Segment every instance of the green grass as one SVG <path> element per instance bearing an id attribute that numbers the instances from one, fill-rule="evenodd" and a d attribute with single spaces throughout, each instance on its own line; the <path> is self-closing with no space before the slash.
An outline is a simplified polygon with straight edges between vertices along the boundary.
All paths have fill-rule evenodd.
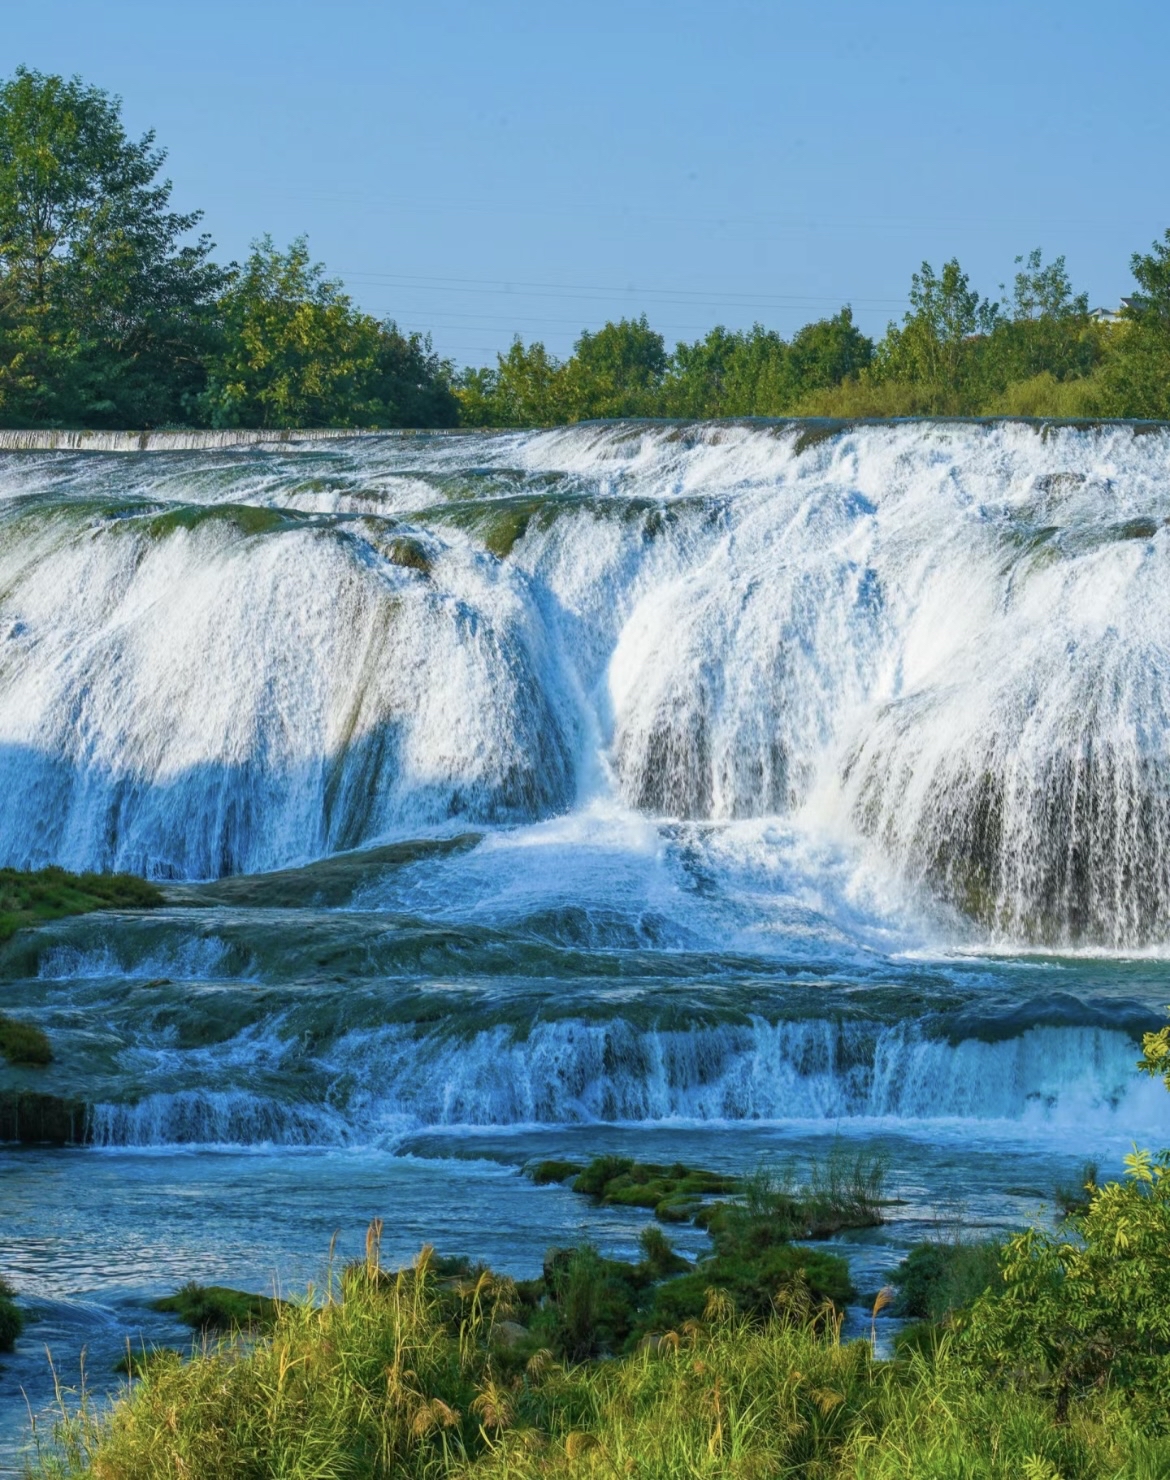
<path id="1" fill-rule="evenodd" d="M 977 1298 L 996 1281 L 998 1273 L 999 1245 L 993 1241 L 966 1242 L 955 1240 L 924 1241 L 914 1247 L 891 1277 L 891 1283 L 898 1292 L 892 1308 L 894 1314 L 915 1320 L 937 1323 Z"/>
<path id="2" fill-rule="evenodd" d="M 105 909 L 148 909 L 160 906 L 165 901 L 161 891 L 151 883 L 129 874 L 71 873 L 61 868 L 50 867 L 39 871 L 0 869 L 0 942 L 7 940 L 21 927 L 67 916 Z"/>
<path id="3" fill-rule="evenodd" d="M 192 1281 L 172 1295 L 151 1302 L 153 1310 L 175 1314 L 184 1324 L 205 1332 L 227 1332 L 250 1329 L 271 1324 L 277 1312 L 277 1302 L 269 1297 L 217 1286 L 204 1286 Z"/>
<path id="4" fill-rule="evenodd" d="M 801 1312 L 779 1306 L 766 1323 L 736 1315 L 714 1296 L 701 1314 L 617 1359 L 579 1362 L 542 1348 L 519 1364 L 504 1324 L 525 1311 L 517 1286 L 484 1270 L 463 1278 L 437 1275 L 426 1250 L 413 1271 L 380 1271 L 375 1236 L 366 1262 L 341 1273 L 315 1298 L 281 1303 L 270 1331 L 249 1343 L 229 1341 L 199 1349 L 188 1359 L 162 1351 L 136 1365 L 140 1376 L 110 1409 L 67 1397 L 55 1442 L 43 1444 L 34 1475 L 95 1480 L 375 1480 L 559 1480 L 627 1476 L 656 1480 L 781 1480 L 1153 1480 L 1170 1472 L 1170 1438 L 1157 1426 L 1140 1430 L 1120 1398 L 1106 1389 L 1090 1394 L 1060 1423 L 1049 1400 L 1016 1382 L 998 1382 L 960 1361 L 945 1337 L 936 1352 L 878 1362 L 867 1341 L 841 1342 L 836 1321 L 810 1323 Z"/>
<path id="5" fill-rule="evenodd" d="M 28 1066 L 41 1067 L 51 1063 L 53 1057 L 48 1038 L 42 1030 L 34 1025 L 17 1020 L 0 1013 L 0 1055 L 15 1066 Z"/>

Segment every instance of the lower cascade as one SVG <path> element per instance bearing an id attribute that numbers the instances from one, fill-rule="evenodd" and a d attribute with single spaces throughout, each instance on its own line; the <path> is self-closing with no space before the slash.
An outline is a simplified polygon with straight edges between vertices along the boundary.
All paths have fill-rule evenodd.
<path id="1" fill-rule="evenodd" d="M 1034 1028 L 1010 1039 L 947 1041 L 902 1025 L 879 1030 L 828 1023 L 747 1024 L 686 1031 L 646 1032 L 624 1022 L 565 1021 L 539 1025 L 523 1037 L 502 1026 L 465 1040 L 392 1029 L 339 1040 L 329 1053 L 322 1100 L 315 1104 L 288 1097 L 304 1081 L 292 1075 L 270 1095 L 240 1088 L 195 1088 L 149 1092 L 136 1102 L 93 1105 L 86 1135 L 100 1146 L 233 1145 L 388 1145 L 424 1129 L 807 1120 L 829 1127 L 854 1120 L 885 1120 L 909 1128 L 949 1121 L 1032 1121 L 1057 1133 L 1077 1130 L 1087 1119 L 1131 1128 L 1159 1124 L 1165 1112 L 1155 1086 L 1133 1083 L 1134 1042 L 1126 1033 L 1097 1028 Z"/>

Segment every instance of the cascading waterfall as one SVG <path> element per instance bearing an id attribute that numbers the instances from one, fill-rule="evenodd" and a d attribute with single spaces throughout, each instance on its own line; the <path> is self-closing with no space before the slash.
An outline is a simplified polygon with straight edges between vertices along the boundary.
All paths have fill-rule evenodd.
<path id="1" fill-rule="evenodd" d="M 627 805 L 658 815 L 716 820 L 788 813 L 859 830 L 900 873 L 1011 941 L 1095 942 L 1120 948 L 1164 940 L 1170 925 L 1170 579 L 1170 432 L 921 424 L 847 429 L 816 440 L 788 429 L 589 427 L 547 434 L 352 440 L 299 452 L 283 446 L 115 458 L 12 456 L 1 471 L 0 837 L 6 862 L 137 868 L 162 877 L 203 877 L 283 865 L 450 818 L 529 820 L 568 810 L 601 775 Z"/>
<path id="2" fill-rule="evenodd" d="M 173 905 L 153 922 L 62 925 L 4 947 L 0 976 L 64 1043 L 55 1093 L 85 1094 L 93 1139 L 108 1145 L 201 1142 L 377 1144 L 425 1126 L 813 1119 L 1157 1122 L 1160 1104 L 1132 1087 L 1136 1000 L 1154 1022 L 1161 978 L 1130 985 L 1117 958 L 1139 951 L 1156 964 L 1170 942 L 1170 429 L 921 422 L 859 426 L 601 424 L 537 433 L 338 437 L 300 442 L 202 436 L 60 443 L 0 456 L 0 864 L 134 869 L 173 884 Z M 938 1028 L 939 1016 L 997 996 L 1024 1001 L 1064 992 L 1069 1012 L 994 1033 Z M 1028 975 L 1033 947 L 1085 953 L 1073 986 Z M 70 1004 L 100 1007 L 113 1047 L 80 1034 Z M 991 963 L 955 976 L 955 950 Z M 666 1007 L 684 981 L 688 1007 Z"/>

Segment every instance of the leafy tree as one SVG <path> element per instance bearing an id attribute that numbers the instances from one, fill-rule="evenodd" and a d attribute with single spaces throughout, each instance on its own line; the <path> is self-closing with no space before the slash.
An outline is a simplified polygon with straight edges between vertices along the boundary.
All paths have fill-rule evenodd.
<path id="1" fill-rule="evenodd" d="M 1110 409 L 1114 414 L 1157 419 L 1170 418 L 1170 229 L 1146 254 L 1134 253 L 1130 267 L 1141 291 L 1128 305 L 1119 343 L 1105 372 Z"/>
<path id="2" fill-rule="evenodd" d="M 609 322 L 595 333 L 584 331 L 576 342 L 573 356 L 564 370 L 565 406 L 571 420 L 599 417 L 653 416 L 661 414 L 659 394 L 667 367 L 667 356 L 662 336 L 651 329 L 644 314 L 638 319 Z"/>
<path id="3" fill-rule="evenodd" d="M 1165 1422 L 1165 1395 L 1170 1389 L 1170 1152 L 1136 1151 L 1126 1158 L 1126 1182 L 1087 1186 L 1087 1206 L 1066 1219 L 1060 1234 L 1034 1228 L 1008 1241 L 1001 1254 L 1001 1286 L 980 1297 L 961 1321 L 960 1339 L 965 1352 L 1014 1381 L 1034 1382 L 1053 1393 L 1058 1420 L 1066 1418 L 1072 1399 L 1109 1386 L 1119 1390 L 1155 1425 Z M 1170 1029 L 1146 1035 L 1140 1069 L 1170 1082 Z"/>
<path id="4" fill-rule="evenodd" d="M 858 374 L 872 362 L 874 343 L 854 326 L 851 307 L 845 306 L 835 316 L 808 324 L 798 331 L 791 342 L 790 351 L 794 381 L 799 395 L 834 386 Z"/>
<path id="5" fill-rule="evenodd" d="M 224 274 L 209 261 L 210 241 L 181 244 L 200 216 L 170 210 L 171 182 L 156 178 L 166 157 L 149 132 L 136 142 L 127 137 L 120 118 L 120 100 L 82 82 L 20 68 L 0 88 L 0 417 L 7 421 L 147 425 L 182 415 L 186 400 L 202 387 L 201 355 L 213 334 L 213 304 Z"/>
<path id="6" fill-rule="evenodd" d="M 379 347 L 377 323 L 356 311 L 339 281 L 327 278 L 322 264 L 311 262 L 306 238 L 301 236 L 282 253 L 268 235 L 253 244 L 251 253 L 220 302 L 225 337 L 221 351 L 211 359 L 204 405 L 212 426 L 313 426 L 362 424 L 362 395 L 375 371 Z"/>
<path id="7" fill-rule="evenodd" d="M 912 383 L 921 388 L 921 411 L 950 414 L 972 409 L 970 391 L 975 358 L 971 346 L 976 336 L 991 334 L 1000 319 L 999 305 L 981 298 L 954 257 L 937 274 L 926 260 L 912 277 L 909 309 L 900 328 L 891 324 L 876 353 L 874 368 L 878 378 Z"/>
<path id="8" fill-rule="evenodd" d="M 985 402 L 1014 383 L 1026 381 L 1045 373 L 1057 382 L 1090 374 L 1104 350 L 1102 335 L 1089 318 L 1087 293 L 1073 294 L 1063 255 L 1045 266 L 1040 248 L 1015 259 L 1018 268 L 1006 314 L 1000 315 L 987 341 L 978 347 L 977 362 L 980 395 Z"/>
<path id="9" fill-rule="evenodd" d="M 371 426 L 424 428 L 456 426 L 459 419 L 459 403 L 453 389 L 454 367 L 435 353 L 430 338 L 415 332 L 403 334 L 391 319 L 378 326 L 374 362 L 365 388 Z"/>

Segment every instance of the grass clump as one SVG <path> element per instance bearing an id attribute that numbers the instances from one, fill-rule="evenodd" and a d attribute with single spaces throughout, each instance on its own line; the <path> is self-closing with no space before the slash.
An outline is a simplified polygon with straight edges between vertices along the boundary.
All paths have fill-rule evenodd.
<path id="1" fill-rule="evenodd" d="M 218 1286 L 204 1286 L 192 1281 L 174 1294 L 151 1302 L 152 1309 L 176 1315 L 183 1323 L 203 1332 L 227 1332 L 271 1325 L 276 1315 L 278 1304 L 272 1298 Z"/>
<path id="2" fill-rule="evenodd" d="M 999 1272 L 999 1245 L 993 1241 L 968 1242 L 938 1240 L 916 1244 L 890 1277 L 897 1294 L 891 1306 L 891 1314 L 914 1320 L 939 1323 L 980 1296 L 996 1282 Z"/>
<path id="3" fill-rule="evenodd" d="M 0 1013 L 0 1055 L 14 1066 L 43 1067 L 52 1062 L 53 1056 L 50 1044 L 46 1034 L 34 1025 L 17 1020 Z"/>
<path id="4" fill-rule="evenodd" d="M 15 1302 L 15 1290 L 4 1279 L 0 1277 L 0 1352 L 12 1352 L 16 1339 L 21 1335 L 24 1325 L 23 1314 Z"/>
<path id="5" fill-rule="evenodd" d="M 0 941 L 7 940 L 21 927 L 67 916 L 105 909 L 152 909 L 164 904 L 164 896 L 156 886 L 134 875 L 92 873 L 74 874 L 56 866 L 36 871 L 0 869 Z"/>

